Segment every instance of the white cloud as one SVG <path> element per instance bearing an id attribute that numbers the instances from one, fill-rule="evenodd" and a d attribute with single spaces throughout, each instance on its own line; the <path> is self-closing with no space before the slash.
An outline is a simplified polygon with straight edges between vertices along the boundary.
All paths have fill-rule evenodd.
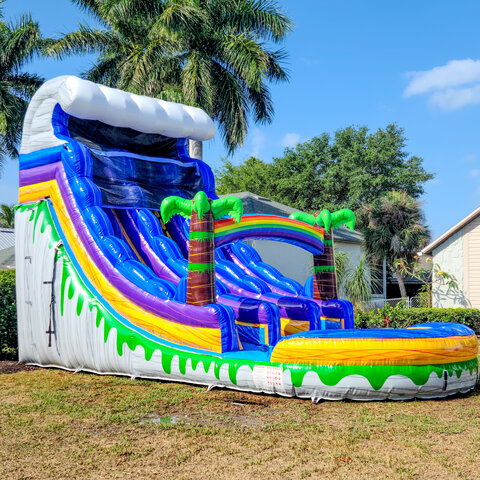
<path id="1" fill-rule="evenodd" d="M 472 176 L 476 176 L 480 175 L 480 169 L 472 169 L 469 171 L 469 175 Z"/>
<path id="2" fill-rule="evenodd" d="M 286 133 L 282 139 L 282 146 L 292 148 L 296 146 L 300 141 L 300 134 L 296 133 Z"/>
<path id="3" fill-rule="evenodd" d="M 429 101 L 433 105 L 446 110 L 453 110 L 461 108 L 470 104 L 480 103 L 480 85 L 476 85 L 472 87 L 453 89 L 448 89 L 444 91 L 437 91 L 432 94 Z"/>
<path id="4" fill-rule="evenodd" d="M 251 141 L 252 145 L 251 157 L 252 156 L 257 157 L 259 157 L 262 149 L 265 143 L 265 136 L 261 131 L 261 130 L 257 128 L 252 131 Z"/>
<path id="5" fill-rule="evenodd" d="M 464 59 L 466 60 L 455 60 L 449 61 L 446 65 L 434 67 L 431 70 L 407 72 L 407 76 L 411 78 L 410 82 L 404 92 L 404 97 L 425 93 L 434 90 L 444 89 L 450 87 L 454 87 L 480 81 L 480 60 Z"/>
<path id="6" fill-rule="evenodd" d="M 480 103 L 480 60 L 465 59 L 463 60 L 450 60 L 446 65 L 438 66 L 426 71 L 420 71 L 408 72 L 407 77 L 411 78 L 404 92 L 404 97 L 407 98 L 415 95 L 426 94 L 430 94 L 429 103 L 441 109 L 450 110 L 458 109 L 470 104 Z"/>

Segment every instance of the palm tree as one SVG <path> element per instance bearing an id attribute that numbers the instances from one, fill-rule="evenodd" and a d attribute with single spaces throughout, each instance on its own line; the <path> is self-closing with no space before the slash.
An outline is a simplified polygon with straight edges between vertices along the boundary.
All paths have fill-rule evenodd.
<path id="1" fill-rule="evenodd" d="M 396 276 L 402 297 L 406 297 L 406 291 L 404 281 L 405 264 L 410 264 L 419 250 L 428 242 L 429 234 L 428 228 L 424 224 L 424 217 L 418 201 L 411 197 L 404 191 L 391 191 L 369 205 L 362 205 L 361 214 L 365 221 L 362 231 L 364 238 L 364 245 L 368 258 L 377 263 L 386 258 L 387 264 Z"/>
<path id="2" fill-rule="evenodd" d="M 299 220 L 314 226 L 316 225 L 325 229 L 324 246 L 324 254 L 313 254 L 313 269 L 314 275 L 313 288 L 313 299 L 328 300 L 338 298 L 338 294 L 337 281 L 335 267 L 335 254 L 333 244 L 333 229 L 343 225 L 349 226 L 350 230 L 354 230 L 355 224 L 355 214 L 350 210 L 346 209 L 342 209 L 333 213 L 326 209 L 312 215 L 306 214 L 302 212 L 295 212 L 289 216 L 293 219 Z"/>
<path id="3" fill-rule="evenodd" d="M 378 283 L 378 280 L 372 277 L 366 258 L 361 257 L 358 265 L 345 276 L 344 284 L 345 296 L 352 304 L 357 312 L 358 311 L 363 309 L 365 302 L 371 301 L 372 293 L 372 285 Z"/>
<path id="4" fill-rule="evenodd" d="M 273 116 L 273 106 L 267 81 L 286 81 L 288 76 L 282 65 L 285 55 L 284 49 L 271 49 L 265 42 L 276 44 L 283 40 L 293 24 L 281 10 L 276 0 L 125 0 L 121 1 L 103 0 L 71 0 L 94 16 L 103 28 L 93 28 L 82 24 L 77 31 L 68 33 L 48 46 L 47 53 L 61 58 L 66 55 L 85 53 L 98 53 L 97 63 L 83 76 L 95 82 L 137 93 L 201 107 L 217 122 L 226 145 L 231 152 L 244 141 L 247 131 L 249 115 L 258 123 L 269 123 Z"/>
<path id="5" fill-rule="evenodd" d="M 0 227 L 7 228 L 14 228 L 15 213 L 13 205 L 9 205 L 11 206 L 4 204 L 0 205 Z"/>
<path id="6" fill-rule="evenodd" d="M 162 201 L 161 208 L 161 214 L 164 224 L 168 222 L 174 214 L 179 214 L 190 219 L 190 227 L 188 261 L 187 291 L 186 304 L 201 306 L 216 302 L 215 283 L 215 256 L 214 219 L 227 215 L 231 215 L 235 222 L 239 222 L 243 212 L 243 205 L 239 198 L 231 196 L 211 201 L 204 192 L 200 191 L 195 196 L 193 200 L 189 200 L 175 196 L 169 196 Z"/>
<path id="7" fill-rule="evenodd" d="M 17 148 L 20 138 L 23 119 L 30 97 L 42 83 L 42 79 L 36 75 L 23 72 L 21 70 L 25 63 L 40 49 L 42 42 L 38 24 L 28 16 L 23 16 L 14 24 L 10 24 L 1 19 L 0 24 L 0 174 L 6 156 L 16 157 L 18 153 Z M 0 15 L 2 15 L 3 0 L 0 0 Z"/>

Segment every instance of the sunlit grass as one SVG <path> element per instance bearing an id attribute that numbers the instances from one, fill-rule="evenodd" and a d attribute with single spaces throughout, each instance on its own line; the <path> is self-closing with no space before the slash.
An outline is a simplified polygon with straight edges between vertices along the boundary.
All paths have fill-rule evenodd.
<path id="1" fill-rule="evenodd" d="M 203 478 L 227 479 L 323 478 L 346 479 L 479 478 L 480 438 L 480 391 L 446 400 L 372 403 L 328 402 L 315 405 L 305 400 L 248 394 L 225 390 L 207 392 L 205 388 L 173 383 L 136 380 L 121 377 L 74 374 L 57 370 L 40 369 L 32 371 L 0 376 L 0 479 L 37 478 Z"/>

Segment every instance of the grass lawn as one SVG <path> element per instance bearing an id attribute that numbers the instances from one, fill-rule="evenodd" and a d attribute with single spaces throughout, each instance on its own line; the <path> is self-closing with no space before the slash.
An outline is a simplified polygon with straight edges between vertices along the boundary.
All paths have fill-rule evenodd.
<path id="1" fill-rule="evenodd" d="M 227 390 L 206 391 L 204 387 L 66 372 L 52 369 L 32 369 L 0 375 L 0 479 L 216 479 L 368 479 L 480 479 L 480 390 L 446 400 L 372 403 L 326 402 L 315 405 L 305 400 L 246 394 Z"/>

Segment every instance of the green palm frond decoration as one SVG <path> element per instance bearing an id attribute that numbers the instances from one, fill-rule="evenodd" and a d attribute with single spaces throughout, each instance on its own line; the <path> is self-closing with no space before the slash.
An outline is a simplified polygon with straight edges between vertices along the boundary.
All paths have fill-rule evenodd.
<path id="1" fill-rule="evenodd" d="M 211 210 L 211 206 L 208 197 L 204 191 L 200 191 L 194 196 L 193 203 L 193 210 L 197 213 L 199 218 L 203 219 L 204 215 Z"/>
<path id="2" fill-rule="evenodd" d="M 162 201 L 161 208 L 161 217 L 166 224 L 175 214 L 179 214 L 188 219 L 194 210 L 201 220 L 205 214 L 211 210 L 215 220 L 227 215 L 231 215 L 236 223 L 240 221 L 243 214 L 243 206 L 242 202 L 238 197 L 230 196 L 211 201 L 208 198 L 205 192 L 199 191 L 195 196 L 193 200 L 189 200 L 176 196 L 171 196 L 167 197 Z"/>
<path id="3" fill-rule="evenodd" d="M 353 231 L 355 227 L 355 216 L 354 212 L 348 209 L 342 209 L 332 213 L 327 209 L 325 209 L 316 215 L 309 214 L 302 212 L 294 212 L 288 217 L 295 220 L 298 220 L 313 226 L 316 225 L 323 227 L 328 234 L 331 228 L 336 228 L 342 225 L 346 225 L 349 229 Z"/>
<path id="4" fill-rule="evenodd" d="M 310 225 L 313 226 L 315 225 L 315 216 L 313 215 L 302 212 L 294 212 L 288 217 L 295 220 L 301 221 Z"/>
<path id="5" fill-rule="evenodd" d="M 170 196 L 165 198 L 162 202 L 161 207 L 161 216 L 165 224 L 171 219 L 174 214 L 179 214 L 186 218 L 190 218 L 192 212 L 193 204 L 192 200 L 188 200 L 177 196 Z"/>
<path id="6" fill-rule="evenodd" d="M 352 232 L 355 227 L 355 216 L 354 212 L 348 209 L 341 209 L 331 214 L 331 224 L 332 228 L 336 228 L 342 225 L 347 226 Z"/>
<path id="7" fill-rule="evenodd" d="M 228 196 L 212 201 L 211 208 L 215 219 L 218 219 L 226 215 L 232 216 L 236 224 L 240 221 L 243 214 L 243 204 L 241 200 L 237 197 L 232 196 Z"/>
<path id="8" fill-rule="evenodd" d="M 332 219 L 332 216 L 330 211 L 326 209 L 325 209 L 320 212 L 316 218 L 316 223 L 317 225 L 322 227 L 325 229 L 326 233 L 329 233 Z"/>

